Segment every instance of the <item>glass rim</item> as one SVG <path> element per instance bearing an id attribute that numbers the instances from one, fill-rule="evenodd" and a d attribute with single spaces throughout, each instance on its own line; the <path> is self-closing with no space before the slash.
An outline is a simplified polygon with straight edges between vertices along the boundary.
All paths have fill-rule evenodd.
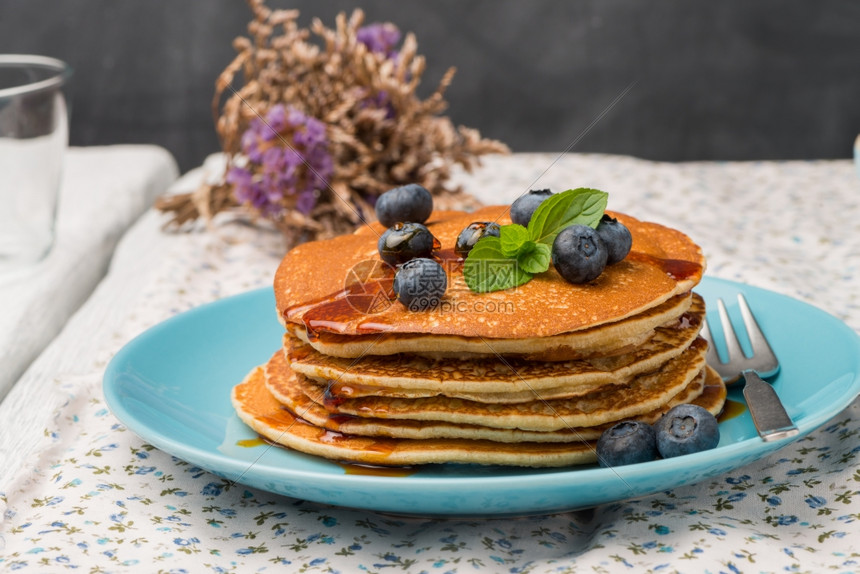
<path id="1" fill-rule="evenodd" d="M 0 67 L 36 67 L 55 71 L 55 74 L 45 79 L 7 88 L 0 88 L 0 98 L 19 96 L 60 87 L 67 81 L 72 74 L 72 68 L 66 63 L 61 60 L 52 57 L 37 55 L 13 54 L 0 54 Z"/>

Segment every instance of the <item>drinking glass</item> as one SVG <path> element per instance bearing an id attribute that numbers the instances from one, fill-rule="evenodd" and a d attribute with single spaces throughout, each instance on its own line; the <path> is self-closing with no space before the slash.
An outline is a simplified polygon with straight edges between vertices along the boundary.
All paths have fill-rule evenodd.
<path id="1" fill-rule="evenodd" d="M 49 252 L 54 240 L 56 212 L 64 153 L 68 143 L 68 113 L 63 89 L 71 74 L 69 66 L 61 61 L 50 57 L 31 55 L 0 55 L 0 273 L 29 266 L 39 261 Z"/>

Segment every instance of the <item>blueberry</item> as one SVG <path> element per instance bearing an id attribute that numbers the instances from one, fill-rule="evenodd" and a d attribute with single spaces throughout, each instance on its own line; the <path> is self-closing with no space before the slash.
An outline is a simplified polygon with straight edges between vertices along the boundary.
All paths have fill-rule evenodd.
<path id="1" fill-rule="evenodd" d="M 401 265 L 396 271 L 393 285 L 393 289 L 397 299 L 411 311 L 427 310 L 438 305 L 447 288 L 447 276 L 442 266 L 434 260 L 426 258 L 415 258 Z"/>
<path id="2" fill-rule="evenodd" d="M 376 217 L 384 226 L 389 227 L 398 222 L 405 222 L 424 223 L 429 217 L 433 208 L 433 201 L 432 196 L 428 190 L 419 184 L 409 184 L 404 186 L 391 189 L 378 197 L 375 205 Z"/>
<path id="3" fill-rule="evenodd" d="M 378 241 L 378 250 L 383 261 L 391 265 L 397 265 L 418 257 L 429 257 L 434 249 L 438 249 L 439 243 L 425 225 L 418 223 L 396 223 L 381 235 Z"/>
<path id="4" fill-rule="evenodd" d="M 674 407 L 667 412 L 654 424 L 657 441 L 657 447 L 662 457 L 668 458 L 715 448 L 721 438 L 717 420 L 709 411 L 697 405 L 689 404 L 682 404 Z"/>
<path id="5" fill-rule="evenodd" d="M 595 279 L 601 274 L 606 265 L 608 254 L 606 247 L 596 231 L 591 227 L 583 225 L 572 225 L 562 230 L 556 237 L 553 243 L 551 254 L 554 266 L 564 279 L 573 284 L 586 283 Z"/>
<path id="6" fill-rule="evenodd" d="M 461 231 L 457 239 L 455 247 L 455 252 L 462 257 L 466 257 L 478 240 L 485 236 L 491 236 L 500 237 L 500 228 L 498 224 L 493 222 L 473 222 Z"/>
<path id="7" fill-rule="evenodd" d="M 523 226 L 527 226 L 533 214 L 539 205 L 546 199 L 553 194 L 548 188 L 541 190 L 531 190 L 526 194 L 521 196 L 512 203 L 510 210 L 511 220 L 515 223 Z"/>
<path id="8" fill-rule="evenodd" d="M 624 259 L 630 251 L 632 244 L 632 235 L 627 227 L 616 219 L 604 214 L 597 226 L 596 230 L 607 249 L 608 253 L 607 266 L 616 263 Z"/>
<path id="9" fill-rule="evenodd" d="M 630 420 L 620 422 L 603 432 L 597 443 L 596 449 L 599 465 L 603 467 L 608 467 L 652 461 L 658 457 L 654 430 L 652 426 L 643 422 Z"/>

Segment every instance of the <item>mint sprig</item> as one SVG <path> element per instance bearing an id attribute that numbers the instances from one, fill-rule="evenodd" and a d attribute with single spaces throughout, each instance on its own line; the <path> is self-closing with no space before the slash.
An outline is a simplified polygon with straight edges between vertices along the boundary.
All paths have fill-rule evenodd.
<path id="1" fill-rule="evenodd" d="M 518 224 L 511 224 L 500 227 L 500 247 L 503 254 L 508 257 L 516 257 L 530 241 L 530 235 L 528 230 L 524 227 Z"/>
<path id="2" fill-rule="evenodd" d="M 570 225 L 581 224 L 596 228 L 607 206 L 608 194 L 600 190 L 585 188 L 576 188 L 552 195 L 541 203 L 532 216 L 527 228 L 517 224 L 500 226 L 500 237 L 485 236 L 476 243 L 464 262 L 464 278 L 471 291 L 482 293 L 512 288 L 528 282 L 534 275 L 548 270 L 551 262 L 551 246 L 559 232 Z"/>
<path id="3" fill-rule="evenodd" d="M 530 239 L 551 246 L 556 237 L 561 230 L 575 224 L 587 225 L 595 229 L 605 210 L 608 200 L 608 194 L 602 191 L 586 188 L 579 188 L 552 195 L 542 202 L 535 211 L 528 225 Z"/>
<path id="4" fill-rule="evenodd" d="M 541 273 L 549 269 L 551 261 L 551 246 L 541 243 L 528 242 L 533 245 L 532 249 L 518 254 L 516 258 L 519 267 L 528 273 L 533 274 Z"/>
<path id="5" fill-rule="evenodd" d="M 469 253 L 464 263 L 463 273 L 467 285 L 472 291 L 481 293 L 506 289 L 524 284 L 531 279 L 532 275 L 520 267 L 516 258 L 505 256 L 501 248 L 501 242 L 499 238 L 492 236 L 485 236 L 478 241 Z"/>

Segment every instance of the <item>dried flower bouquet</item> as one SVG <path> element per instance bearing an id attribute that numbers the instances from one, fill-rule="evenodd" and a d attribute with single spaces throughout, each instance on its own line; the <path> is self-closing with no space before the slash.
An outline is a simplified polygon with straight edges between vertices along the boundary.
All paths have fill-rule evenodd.
<path id="1" fill-rule="evenodd" d="M 238 54 L 217 80 L 213 104 L 217 132 L 229 162 L 222 183 L 204 186 L 190 194 L 162 197 L 156 207 L 172 215 L 168 225 L 179 227 L 200 217 L 208 219 L 220 212 L 238 208 L 273 222 L 284 234 L 289 244 L 348 232 L 364 221 L 373 221 L 375 198 L 392 187 L 417 182 L 432 192 L 437 206 L 467 207 L 475 201 L 460 190 L 446 186 L 455 163 L 470 171 L 482 154 L 509 152 L 503 143 L 482 138 L 477 130 L 455 125 L 442 112 L 448 107 L 443 95 L 455 72 L 449 69 L 434 92 L 423 100 L 415 94 L 426 66 L 411 32 L 402 41 L 400 31 L 390 23 L 363 26 L 364 14 L 358 9 L 348 18 L 340 13 L 332 30 L 315 18 L 308 30 L 298 26 L 296 10 L 270 10 L 262 0 L 248 0 L 254 16 L 248 27 L 250 38 L 240 37 L 233 42 Z M 232 84 L 241 71 L 243 83 L 239 88 Z"/>

